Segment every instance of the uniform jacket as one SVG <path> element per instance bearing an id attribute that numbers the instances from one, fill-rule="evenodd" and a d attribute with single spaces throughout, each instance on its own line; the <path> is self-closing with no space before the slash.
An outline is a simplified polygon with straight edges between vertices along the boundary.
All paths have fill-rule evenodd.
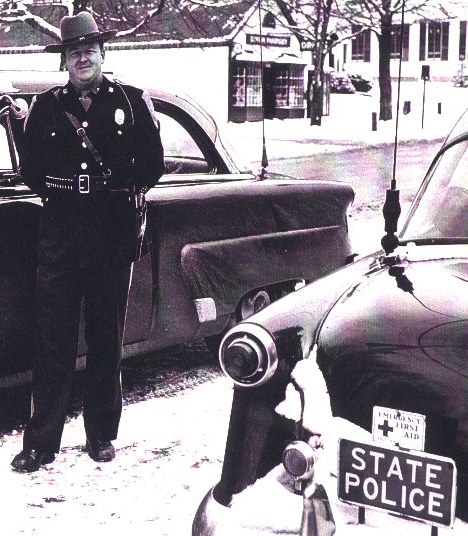
<path id="1" fill-rule="evenodd" d="M 66 116 L 64 110 L 76 116 L 111 174 L 110 184 L 116 188 L 134 185 L 139 188 L 154 186 L 164 171 L 163 150 L 158 127 L 148 95 L 138 88 L 113 82 L 104 77 L 87 113 L 79 101 L 79 95 L 71 83 L 50 90 L 38 96 L 32 105 L 26 123 L 20 159 L 23 181 L 45 201 L 40 230 L 39 262 L 79 262 L 80 266 L 132 260 L 133 221 L 129 197 L 126 193 L 100 192 L 80 194 L 46 188 L 46 177 L 70 178 L 83 174 L 94 176 L 100 175 L 102 171 Z"/>

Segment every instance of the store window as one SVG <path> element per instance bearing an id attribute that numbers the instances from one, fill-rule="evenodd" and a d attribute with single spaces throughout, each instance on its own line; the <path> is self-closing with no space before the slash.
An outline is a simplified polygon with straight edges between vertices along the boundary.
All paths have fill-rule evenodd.
<path id="1" fill-rule="evenodd" d="M 362 30 L 362 26 L 354 25 L 352 27 L 352 33 L 357 34 L 352 40 L 352 61 L 361 61 L 370 62 L 370 29 Z"/>
<path id="2" fill-rule="evenodd" d="M 236 62 L 233 66 L 232 87 L 232 105 L 235 107 L 250 107 L 261 106 L 261 72 L 260 67 L 253 64 L 249 64 L 240 62 Z"/>
<path id="3" fill-rule="evenodd" d="M 395 59 L 399 59 L 400 55 L 401 29 L 401 25 L 392 25 L 391 40 L 391 58 Z M 402 52 L 402 61 L 408 61 L 409 57 L 409 24 L 404 24 L 403 33 Z"/>
<path id="4" fill-rule="evenodd" d="M 449 28 L 449 22 L 429 21 L 431 22 L 420 22 L 420 53 L 419 58 L 421 62 L 427 59 L 440 59 L 443 61 L 448 61 Z"/>
<path id="5" fill-rule="evenodd" d="M 289 103 L 290 107 L 295 108 L 302 108 L 304 105 L 303 101 L 304 97 L 304 77 L 303 68 L 290 67 L 289 94 Z"/>
<path id="6" fill-rule="evenodd" d="M 280 67 L 276 69 L 275 84 L 274 83 L 275 90 L 275 100 L 276 108 L 288 107 L 289 101 L 289 71 L 287 67 Z"/>

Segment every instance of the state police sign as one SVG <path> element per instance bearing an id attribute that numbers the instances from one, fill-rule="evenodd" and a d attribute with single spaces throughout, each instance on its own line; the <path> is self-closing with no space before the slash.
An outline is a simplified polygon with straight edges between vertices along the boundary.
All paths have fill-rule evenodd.
<path id="1" fill-rule="evenodd" d="M 403 451 L 341 439 L 339 443 L 338 488 L 338 496 L 340 500 L 421 520 L 433 525 L 452 526 L 454 519 L 456 484 L 456 469 L 454 461 L 448 458 L 428 454 Z"/>

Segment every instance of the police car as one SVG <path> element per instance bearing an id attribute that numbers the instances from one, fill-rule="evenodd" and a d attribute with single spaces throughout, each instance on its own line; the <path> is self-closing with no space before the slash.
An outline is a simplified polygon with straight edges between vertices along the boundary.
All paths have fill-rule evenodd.
<path id="1" fill-rule="evenodd" d="M 193 524 L 193 536 L 280 534 L 319 535 L 406 534 L 432 536 L 439 534 L 461 535 L 468 533 L 468 360 L 468 109 L 436 154 L 410 210 L 393 251 L 379 250 L 284 297 L 236 326 L 224 336 L 220 349 L 220 363 L 226 375 L 234 381 L 234 395 L 223 467 L 219 482 L 209 491 L 198 508 Z"/>

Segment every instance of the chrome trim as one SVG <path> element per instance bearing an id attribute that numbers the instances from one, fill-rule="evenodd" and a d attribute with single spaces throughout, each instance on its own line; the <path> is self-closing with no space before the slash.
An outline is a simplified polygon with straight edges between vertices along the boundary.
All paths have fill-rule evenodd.
<path id="1" fill-rule="evenodd" d="M 89 175 L 86 175 L 82 174 L 84 175 L 79 175 L 78 180 L 78 185 L 79 193 L 82 194 L 88 194 L 90 191 L 90 179 Z"/>
<path id="2" fill-rule="evenodd" d="M 202 323 L 210 321 L 214 321 L 217 319 L 217 315 L 216 304 L 213 298 L 209 297 L 204 298 L 198 298 L 193 300 L 196 309 L 199 322 Z"/>
<path id="3" fill-rule="evenodd" d="M 229 507 L 223 506 L 214 499 L 213 494 L 213 487 L 205 496 L 198 508 L 192 524 L 192 536 L 226 536 L 226 528 L 233 524 L 229 517 L 231 513 Z M 231 522 L 226 523 L 226 518 Z"/>
<path id="4" fill-rule="evenodd" d="M 249 322 L 242 322 L 230 330 L 223 338 L 220 345 L 219 356 L 220 365 L 225 375 L 231 379 L 235 385 L 246 387 L 257 387 L 269 381 L 274 374 L 277 368 L 278 360 L 275 342 L 271 334 L 266 330 L 260 326 Z M 262 375 L 258 380 L 251 383 L 236 380 L 232 378 L 225 368 L 223 361 L 223 354 L 226 344 L 230 346 L 233 342 L 238 341 L 246 342 L 250 336 L 253 340 L 252 345 L 258 346 L 259 342 L 265 351 L 266 363 L 263 364 L 264 368 Z"/>

